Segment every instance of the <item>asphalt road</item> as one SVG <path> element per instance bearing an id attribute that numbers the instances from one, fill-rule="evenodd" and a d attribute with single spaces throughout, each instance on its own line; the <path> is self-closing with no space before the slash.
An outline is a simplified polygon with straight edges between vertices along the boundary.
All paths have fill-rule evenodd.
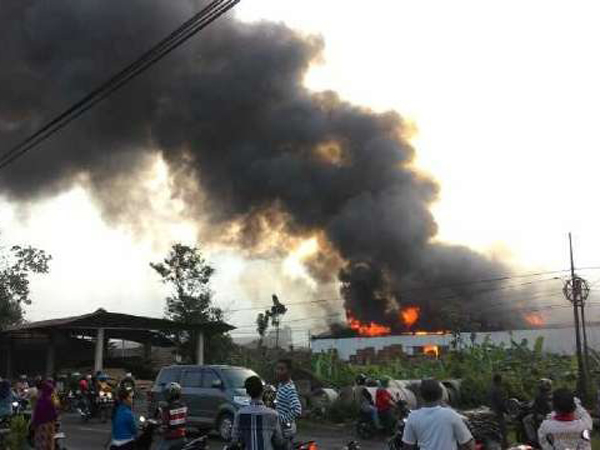
<path id="1" fill-rule="evenodd" d="M 62 428 L 67 437 L 63 445 L 69 450 L 100 450 L 105 448 L 110 439 L 110 425 L 102 424 L 97 420 L 93 420 L 87 423 L 82 423 L 78 415 L 71 414 L 62 416 Z M 307 424 L 302 424 L 298 436 L 298 441 L 315 440 L 320 450 L 341 450 L 347 442 L 355 439 L 353 433 L 346 429 L 331 427 L 324 427 Z M 362 450 L 384 450 L 385 444 L 381 441 L 360 442 Z M 215 437 L 211 437 L 209 445 L 210 450 L 220 449 L 224 447 L 224 442 Z"/>

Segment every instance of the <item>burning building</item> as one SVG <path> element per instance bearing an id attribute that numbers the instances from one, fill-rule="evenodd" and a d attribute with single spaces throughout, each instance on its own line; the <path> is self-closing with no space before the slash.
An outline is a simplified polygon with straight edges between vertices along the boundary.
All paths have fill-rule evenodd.
<path id="1" fill-rule="evenodd" d="M 312 345 L 312 350 L 317 353 L 335 351 L 341 359 L 362 364 L 367 364 L 374 361 L 389 360 L 399 356 L 399 349 L 405 355 L 419 355 L 438 356 L 451 347 L 456 336 L 450 333 L 442 332 L 416 332 L 393 335 L 388 334 L 375 337 L 364 335 L 360 337 L 344 337 L 327 334 L 313 338 Z M 521 344 L 525 341 L 532 350 L 538 338 L 543 338 L 544 342 L 543 348 L 545 352 L 566 355 L 574 355 L 576 350 L 575 335 L 574 327 L 567 325 L 556 325 L 533 329 L 501 331 L 467 332 L 459 334 L 462 345 L 480 344 L 487 341 L 498 345 L 502 344 L 510 346 L 512 342 Z M 588 323 L 587 331 L 589 347 L 600 352 L 600 322 Z M 396 348 L 395 353 L 389 351 Z"/>

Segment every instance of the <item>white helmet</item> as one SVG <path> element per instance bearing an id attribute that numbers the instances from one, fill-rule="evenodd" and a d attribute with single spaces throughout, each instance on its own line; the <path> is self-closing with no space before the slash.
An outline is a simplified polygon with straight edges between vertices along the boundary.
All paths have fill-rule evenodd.
<path id="1" fill-rule="evenodd" d="M 180 385 L 181 384 L 179 384 L 175 382 L 171 382 L 165 387 L 164 392 L 166 400 L 169 401 L 177 400 L 181 398 L 182 389 Z"/>

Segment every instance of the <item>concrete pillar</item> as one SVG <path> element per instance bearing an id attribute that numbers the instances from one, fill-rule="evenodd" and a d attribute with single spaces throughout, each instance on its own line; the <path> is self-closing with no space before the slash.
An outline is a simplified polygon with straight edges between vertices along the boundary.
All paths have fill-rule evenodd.
<path id="1" fill-rule="evenodd" d="M 196 362 L 199 366 L 204 364 L 204 333 L 200 331 L 196 331 Z"/>
<path id="2" fill-rule="evenodd" d="M 103 370 L 104 342 L 105 342 L 105 329 L 100 327 L 97 331 L 96 341 L 95 348 L 95 354 L 94 373 L 98 372 Z"/>
<path id="3" fill-rule="evenodd" d="M 46 373 L 45 371 L 46 378 L 54 377 L 55 367 L 56 345 L 56 339 L 54 333 L 50 333 L 48 337 L 49 341 L 47 350 L 46 367 Z"/>

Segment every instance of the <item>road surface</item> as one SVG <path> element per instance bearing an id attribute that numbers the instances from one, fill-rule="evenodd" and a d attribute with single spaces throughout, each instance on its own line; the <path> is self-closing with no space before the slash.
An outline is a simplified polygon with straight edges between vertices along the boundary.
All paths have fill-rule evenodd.
<path id="1" fill-rule="evenodd" d="M 98 420 L 92 420 L 87 423 L 82 423 L 78 415 L 62 415 L 62 428 L 67 437 L 64 446 L 69 450 L 103 450 L 110 439 L 110 426 L 106 424 L 100 424 Z M 316 441 L 320 450 L 340 450 L 348 441 L 356 439 L 353 433 L 347 429 L 333 427 L 324 427 L 307 424 L 302 426 L 297 440 L 302 441 L 311 439 Z M 361 441 L 361 450 L 382 450 L 386 447 L 383 441 Z M 221 450 L 225 444 L 219 439 L 215 437 L 210 439 L 209 450 Z"/>

